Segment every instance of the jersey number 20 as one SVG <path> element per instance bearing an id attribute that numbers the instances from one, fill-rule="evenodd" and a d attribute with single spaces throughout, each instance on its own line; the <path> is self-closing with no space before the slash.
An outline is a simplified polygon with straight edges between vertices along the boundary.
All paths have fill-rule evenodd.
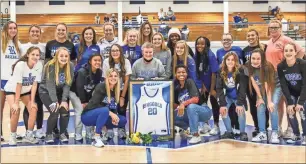
<path id="1" fill-rule="evenodd" d="M 157 115 L 157 108 L 148 108 L 148 115 Z"/>

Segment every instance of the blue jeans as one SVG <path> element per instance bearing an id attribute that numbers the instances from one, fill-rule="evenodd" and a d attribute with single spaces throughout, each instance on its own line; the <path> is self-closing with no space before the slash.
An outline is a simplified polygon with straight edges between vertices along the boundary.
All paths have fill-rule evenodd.
<path id="1" fill-rule="evenodd" d="M 236 104 L 237 102 L 238 101 L 231 98 L 227 97 L 226 98 L 227 105 L 226 108 L 227 106 L 227 111 L 226 116 L 222 117 L 222 119 L 225 125 L 227 132 L 232 132 L 232 129 L 231 120 L 228 113 L 229 113 L 230 105 L 231 107 L 232 103 L 236 103 L 235 104 L 237 108 L 238 105 Z M 246 121 L 245 110 L 244 110 L 242 115 L 238 115 L 239 126 L 240 132 L 245 132 Z M 243 108 L 245 109 L 244 105 Z"/>
<path id="2" fill-rule="evenodd" d="M 296 115 L 296 111 L 293 115 L 289 115 L 288 113 L 289 122 L 293 130 L 293 132 L 296 136 L 300 136 L 300 134 L 299 127 Z M 302 128 L 303 132 L 303 136 L 306 136 L 306 117 L 305 119 L 306 115 L 306 103 L 304 103 L 304 110 L 299 112 L 301 119 Z M 298 99 L 293 96 L 291 96 L 291 97 L 294 102 L 294 104 L 295 104 L 297 100 Z"/>
<path id="3" fill-rule="evenodd" d="M 212 115 L 212 111 L 207 105 L 203 106 L 202 106 L 195 104 L 190 104 L 185 108 L 184 115 L 181 117 L 177 116 L 178 112 L 176 109 L 174 113 L 175 119 L 175 125 L 180 127 L 184 129 L 187 129 L 189 125 L 190 127 L 190 132 L 191 134 L 198 133 L 198 123 L 201 122 L 206 122 L 210 119 Z"/>
<path id="4" fill-rule="evenodd" d="M 107 107 L 100 107 L 102 108 L 98 108 L 85 112 L 87 113 L 82 114 L 81 119 L 82 123 L 86 126 L 96 126 L 96 132 L 97 134 L 101 134 L 102 129 L 105 125 L 107 129 L 118 128 L 123 128 L 127 122 L 126 118 L 124 116 L 118 115 L 117 116 L 119 117 L 119 121 L 118 125 L 114 125 L 113 126 L 111 117 L 109 115 L 109 108 Z"/>
<path id="5" fill-rule="evenodd" d="M 278 118 L 279 120 L 278 111 L 278 107 L 280 100 L 282 96 L 282 91 L 280 85 L 276 85 L 274 89 L 274 91 L 272 97 L 272 101 L 274 104 L 274 109 L 272 113 L 270 112 L 269 111 L 270 115 L 272 128 L 272 131 L 277 132 L 278 130 Z M 266 119 L 265 112 L 267 109 L 267 99 L 266 97 L 264 98 L 265 104 L 261 104 L 257 109 L 257 114 L 259 125 L 259 131 L 262 132 L 266 132 L 265 126 L 266 122 Z"/>

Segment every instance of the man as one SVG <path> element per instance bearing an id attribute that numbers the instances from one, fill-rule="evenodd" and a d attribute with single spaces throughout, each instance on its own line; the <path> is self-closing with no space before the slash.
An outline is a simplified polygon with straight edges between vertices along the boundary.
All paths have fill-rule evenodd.
<path id="1" fill-rule="evenodd" d="M 136 61 L 133 65 L 132 68 L 132 72 L 131 79 L 134 80 L 162 80 L 166 79 L 166 75 L 165 72 L 164 67 L 160 60 L 153 58 L 153 51 L 154 47 L 152 43 L 147 42 L 142 45 L 142 51 L 143 57 L 137 60 Z"/>
<path id="2" fill-rule="evenodd" d="M 167 17 L 168 19 L 174 21 L 176 20 L 176 18 L 172 9 L 171 8 L 171 7 L 168 8 Z"/>

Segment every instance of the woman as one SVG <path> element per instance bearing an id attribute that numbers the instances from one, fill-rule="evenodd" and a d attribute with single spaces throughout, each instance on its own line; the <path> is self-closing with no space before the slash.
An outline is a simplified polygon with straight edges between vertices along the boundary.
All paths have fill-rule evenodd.
<path id="1" fill-rule="evenodd" d="M 151 42 L 152 40 L 153 33 L 153 29 L 151 23 L 147 21 L 143 23 L 142 23 L 139 29 L 139 34 L 138 45 L 142 45 L 146 42 Z"/>
<path id="2" fill-rule="evenodd" d="M 243 49 L 242 54 L 243 64 L 245 64 L 249 61 L 252 51 L 258 48 L 259 48 L 265 52 L 266 50 L 266 45 L 261 43 L 260 44 L 260 40 L 258 32 L 254 29 L 250 29 L 247 33 L 247 35 L 246 40 L 247 40 L 249 45 Z M 257 135 L 259 132 L 258 121 L 257 114 L 256 99 L 257 101 L 256 93 L 253 87 L 252 88 L 252 94 L 251 94 L 249 89 L 247 89 L 247 96 L 249 101 L 250 109 L 250 113 L 251 113 L 255 128 L 255 129 L 252 134 L 253 137 Z M 269 126 L 269 113 L 270 112 L 266 111 L 266 130 Z"/>
<path id="3" fill-rule="evenodd" d="M 47 121 L 47 129 L 45 142 L 47 143 L 54 142 L 54 137 L 52 133 L 57 124 L 58 120 L 58 116 L 60 115 L 60 135 L 59 137 L 62 142 L 68 142 L 68 136 L 65 135 L 69 120 L 69 108 L 68 104 L 69 100 L 68 99 L 69 95 L 70 87 L 72 83 L 73 75 L 73 65 L 70 61 L 70 57 L 68 48 L 63 47 L 59 47 L 56 51 L 54 58 L 47 62 L 44 68 L 43 72 L 42 81 L 39 88 L 39 94 L 42 101 L 50 113 L 50 115 Z"/>
<path id="4" fill-rule="evenodd" d="M 247 78 L 244 74 L 244 70 L 240 67 L 238 55 L 235 52 L 231 51 L 225 55 L 222 63 L 220 72 L 217 76 L 217 84 L 216 86 L 217 94 L 220 104 L 220 113 L 226 128 L 226 132 L 220 138 L 227 138 L 234 139 L 234 134 L 232 130 L 231 119 L 229 115 L 230 106 L 234 103 L 236 107 L 236 112 L 238 116 L 239 125 L 240 133 L 240 140 L 244 141 L 248 141 L 248 137 L 245 131 L 246 121 L 245 111 L 245 107 L 247 107 L 245 99 L 246 97 L 247 82 Z M 225 89 L 225 94 L 224 92 Z"/>
<path id="5" fill-rule="evenodd" d="M 142 57 L 142 55 L 141 46 L 137 45 L 138 39 L 138 31 L 134 29 L 131 29 L 126 32 L 126 36 L 124 41 L 124 45 L 122 47 L 125 58 L 126 58 L 130 61 L 131 65 L 132 67 L 134 63 L 137 59 L 143 58 Z"/>
<path id="6" fill-rule="evenodd" d="M 85 64 L 76 72 L 75 73 L 73 84 L 72 84 L 70 93 L 69 93 L 72 104 L 74 106 L 75 110 L 75 140 L 79 141 L 83 139 L 82 133 L 83 125 L 81 121 L 81 114 L 84 108 L 92 97 L 92 93 L 96 85 L 100 83 L 101 82 L 102 70 L 100 69 L 102 61 L 102 56 L 99 54 L 92 54 L 89 58 L 86 64 Z M 93 131 L 94 127 L 86 127 L 86 138 L 88 139 L 92 139 L 93 137 Z M 75 96 L 71 96 L 72 93 Z"/>
<path id="7" fill-rule="evenodd" d="M 306 102 L 305 104 L 306 98 L 306 61 L 295 57 L 297 55 L 296 51 L 296 47 L 294 43 L 289 43 L 285 45 L 284 54 L 285 59 L 279 64 L 277 68 L 281 86 L 283 92 L 286 98 L 287 104 L 287 113 L 289 116 L 289 122 L 293 130 L 294 135 L 291 139 L 287 140 L 287 143 L 294 143 L 300 139 L 300 134 L 298 122 L 296 116 L 296 114 L 298 111 L 301 118 L 301 122 L 303 131 L 302 137 L 303 135 L 302 145 L 306 145 L 306 121 L 305 117 L 306 113 Z"/>
<path id="8" fill-rule="evenodd" d="M 190 133 L 192 137 L 189 141 L 190 144 L 193 144 L 201 142 L 201 138 L 198 132 L 198 122 L 207 122 L 210 118 L 212 116 L 212 112 L 210 108 L 206 105 L 201 107 L 202 102 L 200 98 L 200 94 L 193 80 L 187 77 L 188 75 L 187 71 L 187 67 L 183 65 L 178 65 L 175 69 L 175 76 L 177 83 L 175 87 L 175 92 L 174 90 L 175 98 L 174 108 L 175 110 L 174 114 L 175 120 L 175 125 L 186 130 L 189 125 L 190 127 Z"/>
<path id="9" fill-rule="evenodd" d="M 27 43 L 22 45 L 21 50 L 23 55 L 25 55 L 27 51 L 30 47 L 34 46 L 39 48 L 41 53 L 40 56 L 40 61 L 43 66 L 44 64 L 45 56 L 45 52 L 46 48 L 45 44 L 39 42 L 41 37 L 41 28 L 37 25 L 33 24 L 35 25 L 31 25 L 29 29 L 29 41 L 31 41 Z M 36 123 L 37 129 L 35 133 L 35 137 L 41 139 L 42 139 L 46 136 L 45 135 L 42 129 L 43 123 L 43 105 L 39 97 L 38 89 L 37 90 L 36 92 L 35 101 L 37 105 L 37 112 Z M 26 130 L 28 126 L 29 114 L 29 113 L 25 105 L 25 109 L 23 111 L 23 117 Z M 39 88 L 40 80 L 37 85 L 37 88 L 38 88 Z"/>
<path id="10" fill-rule="evenodd" d="M 3 110 L 4 109 L 6 94 L 5 96 L 4 88 L 12 74 L 11 69 L 5 69 L 7 68 L 11 68 L 14 63 L 19 59 L 21 55 L 21 51 L 20 49 L 21 45 L 18 39 L 18 27 L 16 23 L 12 21 L 8 21 L 3 27 L 1 35 L 1 86 L 1 115 L 1 141 L 4 141 L 2 130 Z"/>
<path id="11" fill-rule="evenodd" d="M 266 118 L 265 114 L 267 107 L 271 116 L 272 132 L 270 139 L 270 143 L 275 143 L 275 144 L 280 142 L 278 132 L 278 105 L 280 98 L 278 95 L 281 91 L 280 85 L 272 64 L 266 60 L 264 51 L 260 49 L 256 49 L 252 52 L 250 61 L 247 66 L 247 74 L 249 77 L 249 89 L 252 94 L 251 87 L 253 87 L 256 92 L 257 96 L 256 107 L 257 105 L 257 113 L 259 128 L 259 133 L 254 137 L 252 139 L 253 142 L 259 142 L 267 140 L 267 132 L 265 126 L 266 122 Z"/>
<path id="12" fill-rule="evenodd" d="M 108 129 L 115 128 L 124 128 L 127 121 L 125 117 L 118 114 L 118 110 L 119 106 L 118 106 L 120 94 L 120 83 L 119 79 L 120 75 L 116 70 L 112 68 L 108 70 L 107 69 L 106 78 L 104 82 L 97 85 L 93 93 L 93 95 L 86 107 L 84 109 L 82 113 L 81 119 L 84 125 L 89 126 L 96 126 L 95 139 L 93 145 L 97 147 L 103 147 L 104 144 L 100 135 L 104 126 Z"/>
<path id="13" fill-rule="evenodd" d="M 211 51 L 210 46 L 210 42 L 208 38 L 201 36 L 196 39 L 195 44 L 196 49 L 194 59 L 196 62 L 196 74 L 200 81 L 201 86 L 200 84 L 199 88 L 201 91 L 201 96 L 204 96 L 204 102 L 207 103 L 209 95 L 210 95 L 210 101 L 212 105 L 214 122 L 214 126 L 209 133 L 211 134 L 209 135 L 217 135 L 220 133 L 219 126 L 219 114 L 220 116 L 219 110 L 220 108 L 217 100 L 215 87 L 216 85 L 216 71 L 217 73 L 219 67 L 218 64 L 217 60 L 214 53 Z M 205 129 L 210 129 L 208 124 L 204 124 L 204 134 L 206 131 Z"/>
<path id="14" fill-rule="evenodd" d="M 119 100 L 120 110 L 118 110 L 118 114 L 125 117 L 126 115 L 126 111 L 129 98 L 128 92 L 129 80 L 130 76 L 132 73 L 130 61 L 123 56 L 123 52 L 121 46 L 117 44 L 115 44 L 111 46 L 110 51 L 110 56 L 103 63 L 103 72 L 102 77 L 106 79 L 106 72 L 111 68 L 115 69 L 119 72 L 120 78 L 120 98 Z M 126 137 L 126 133 L 125 128 L 119 128 L 119 136 L 120 138 L 124 138 Z"/>
<path id="15" fill-rule="evenodd" d="M 100 48 L 100 53 L 102 56 L 103 61 L 107 58 L 109 57 L 110 51 L 110 47 L 114 44 L 119 44 L 118 38 L 115 35 L 115 27 L 113 23 L 107 22 L 105 22 L 103 27 L 104 33 L 104 37 L 98 44 Z"/>
<path id="16" fill-rule="evenodd" d="M 172 74 L 172 70 L 171 66 L 172 58 L 171 51 L 166 47 L 164 39 L 162 34 L 160 33 L 154 33 L 152 37 L 152 42 L 154 46 L 154 57 L 160 60 L 162 63 L 164 67 L 167 78 L 167 79 L 171 79 L 170 78 Z"/>
<path id="17" fill-rule="evenodd" d="M 19 98 L 26 105 L 29 113 L 29 117 L 27 125 L 28 125 L 25 137 L 23 138 L 23 142 L 35 144 L 39 142 L 34 138 L 33 134 L 33 130 L 35 125 L 37 106 L 35 102 L 35 96 L 37 88 L 37 82 L 41 80 L 42 65 L 39 61 L 40 55 L 40 49 L 36 47 L 30 47 L 27 51 L 25 55 L 21 58 L 12 66 L 12 70 L 13 74 L 8 81 L 4 89 L 5 91 L 7 100 L 11 110 L 10 115 L 11 136 L 9 141 L 9 145 L 17 145 L 17 134 L 16 134 L 18 122 L 20 111 L 19 102 Z"/>
<path id="18" fill-rule="evenodd" d="M 87 27 L 83 29 L 82 34 L 80 41 L 80 43 L 75 45 L 75 51 L 77 55 L 77 64 L 75 67 L 75 72 L 77 72 L 84 64 L 88 63 L 89 58 L 94 54 L 98 54 L 100 53 L 100 49 L 98 45 L 97 44 L 96 38 L 96 34 L 95 30 L 91 27 Z"/>
<path id="19" fill-rule="evenodd" d="M 67 41 L 67 36 L 68 30 L 67 25 L 64 23 L 59 23 L 56 25 L 55 36 L 55 40 L 48 41 L 46 45 L 46 53 L 45 57 L 46 61 L 47 62 L 52 59 L 55 55 L 56 51 L 59 47 L 65 47 L 68 51 L 70 56 L 70 60 L 75 64 L 76 64 L 76 54 L 74 44 L 68 40 Z"/>
<path id="20" fill-rule="evenodd" d="M 175 47 L 177 41 L 181 40 L 181 33 L 179 29 L 177 28 L 171 28 L 168 33 L 168 38 L 167 47 L 170 49 L 172 57 L 174 55 Z M 193 57 L 194 55 L 194 53 L 191 48 L 187 45 L 189 54 L 190 55 Z"/>

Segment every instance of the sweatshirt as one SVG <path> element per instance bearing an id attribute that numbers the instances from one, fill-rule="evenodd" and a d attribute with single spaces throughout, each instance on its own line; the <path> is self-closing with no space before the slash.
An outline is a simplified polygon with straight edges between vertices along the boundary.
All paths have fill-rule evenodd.
<path id="1" fill-rule="evenodd" d="M 132 69 L 131 80 L 135 80 L 138 78 L 144 78 L 144 80 L 151 80 L 151 78 L 153 78 L 157 77 L 167 79 L 164 67 L 161 62 L 161 61 L 155 58 L 149 63 L 145 63 L 144 59 L 142 58 L 136 61 L 132 67 Z"/>
<path id="2" fill-rule="evenodd" d="M 225 107 L 227 106 L 226 97 L 228 97 L 232 99 L 237 100 L 237 105 L 240 106 L 241 106 L 246 104 L 246 94 L 248 83 L 247 77 L 244 73 L 244 69 L 242 68 L 240 68 L 235 80 L 233 79 L 232 74 L 233 73 L 228 73 L 228 78 L 226 84 L 225 82 L 220 75 L 220 73 L 217 73 L 217 77 L 216 88 L 217 96 L 219 100 L 219 103 L 221 107 Z M 225 93 L 224 91 L 225 89 Z"/>
<path id="3" fill-rule="evenodd" d="M 76 93 L 76 94 L 79 98 L 82 104 L 84 103 L 88 103 L 92 96 L 92 93 L 97 84 L 99 84 L 101 81 L 102 71 L 101 69 L 97 69 L 96 73 L 94 74 L 91 69 L 91 66 L 89 65 L 84 65 L 83 67 L 79 69 L 79 70 L 74 77 L 74 80 L 72 85 L 71 90 Z"/>
<path id="4" fill-rule="evenodd" d="M 243 60 L 242 53 L 242 49 L 240 47 L 236 46 L 232 46 L 230 50 L 226 51 L 225 52 L 224 48 L 221 48 L 217 50 L 216 55 L 219 66 L 221 64 L 226 53 L 230 52 L 231 51 L 235 52 L 238 56 L 240 64 L 242 64 Z"/>
<path id="5" fill-rule="evenodd" d="M 55 66 L 50 64 L 49 69 L 50 70 L 46 70 L 46 65 L 45 65 L 42 77 L 42 80 L 39 87 L 39 93 L 48 93 L 53 103 L 55 103 L 59 102 L 58 97 L 57 98 L 58 93 L 62 93 L 61 101 L 66 102 L 68 98 L 71 84 L 66 84 L 65 80 L 66 80 L 64 69 L 60 68 L 58 78 L 59 76 L 59 83 L 60 84 L 56 85 L 55 76 Z M 71 79 L 73 79 L 73 77 L 74 67 L 72 62 L 70 62 L 70 71 Z M 46 72 L 50 73 L 48 78 Z"/>
<path id="6" fill-rule="evenodd" d="M 96 54 L 100 54 L 100 49 L 98 45 L 94 44 L 93 44 L 88 47 L 89 46 L 84 46 L 84 50 L 81 59 L 80 57 L 80 61 L 78 61 L 75 67 L 75 72 L 77 72 L 84 64 L 88 63 L 89 58 L 93 55 Z M 76 44 L 75 47 L 75 51 L 77 55 L 77 59 L 81 54 L 79 54 L 79 50 L 80 44 Z"/>
<path id="7" fill-rule="evenodd" d="M 172 69 L 171 65 L 172 59 L 171 51 L 169 50 L 166 51 L 162 51 L 155 53 L 154 52 L 154 56 L 157 60 L 158 58 L 162 63 L 164 67 L 166 75 L 166 76 L 169 80 L 172 74 Z"/>
<path id="8" fill-rule="evenodd" d="M 293 100 L 292 100 L 291 96 L 293 96 L 296 98 L 300 97 L 299 98 L 297 104 L 301 105 L 303 106 L 305 102 L 306 98 L 306 61 L 298 58 L 293 66 L 289 67 L 284 59 L 279 65 L 278 63 L 277 69 L 280 81 L 281 86 L 283 93 L 286 98 L 288 105 L 295 105 Z"/>
<path id="9" fill-rule="evenodd" d="M 104 39 L 100 42 L 98 44 L 100 52 L 100 53 L 102 56 L 103 61 L 107 58 L 108 58 L 110 53 L 110 49 L 113 44 L 118 44 L 118 42 L 119 42 L 117 37 L 113 37 L 115 38 L 111 41 L 106 41 L 108 40 Z"/>
<path id="10" fill-rule="evenodd" d="M 196 73 L 196 65 L 195 60 L 191 57 L 193 56 L 188 55 L 187 60 L 188 74 L 188 78 L 190 78 L 194 80 L 196 84 L 198 89 L 200 89 L 202 86 L 202 84 L 198 77 Z M 183 64 L 183 61 L 179 60 L 177 60 L 177 65 L 179 64 Z"/>

